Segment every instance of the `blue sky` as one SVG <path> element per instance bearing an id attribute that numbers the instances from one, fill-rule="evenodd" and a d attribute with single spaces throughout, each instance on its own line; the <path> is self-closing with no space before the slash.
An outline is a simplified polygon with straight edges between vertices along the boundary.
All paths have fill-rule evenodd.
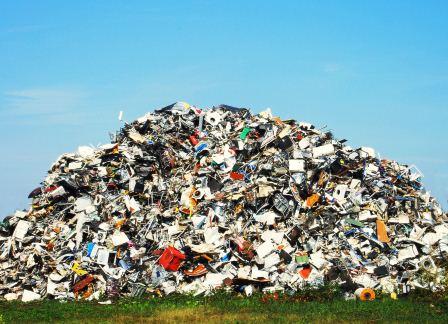
<path id="1" fill-rule="evenodd" d="M 330 127 L 338 138 L 347 138 L 352 146 L 373 146 L 385 157 L 416 165 L 425 173 L 424 184 L 447 207 L 448 189 L 448 1 L 236 1 L 58 1 L 14 1 L 0 1 L 0 135 L 3 140 L 0 164 L 0 217 L 28 205 L 27 194 L 39 184 L 51 164 L 61 153 L 74 151 L 79 145 L 104 143 L 108 141 L 108 131 L 119 129 L 118 112 L 122 109 L 128 122 L 154 108 L 180 100 L 203 107 L 222 103 L 250 107 L 255 111 L 270 107 L 279 115 Z"/>

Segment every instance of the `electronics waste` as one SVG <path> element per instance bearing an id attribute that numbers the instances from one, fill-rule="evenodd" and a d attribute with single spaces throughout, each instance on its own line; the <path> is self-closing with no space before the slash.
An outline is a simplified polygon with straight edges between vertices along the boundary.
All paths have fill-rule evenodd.
<path id="1" fill-rule="evenodd" d="M 232 290 L 248 295 L 256 291 L 293 293 L 307 286 L 318 286 L 330 282 L 338 284 L 349 296 L 361 295 L 371 299 L 371 291 L 402 294 L 415 288 L 440 289 L 445 274 L 441 264 L 446 258 L 448 250 L 447 216 L 433 197 L 422 188 L 422 173 L 415 167 L 380 158 L 373 149 L 365 147 L 355 149 L 334 138 L 331 132 L 316 128 L 308 123 L 274 117 L 269 109 L 253 116 L 248 109 L 223 105 L 203 110 L 183 102 L 178 102 L 125 124 L 119 132 L 111 135 L 112 143 L 96 147 L 81 146 L 76 153 L 63 154 L 52 166 L 42 184 L 30 193 L 32 203 L 29 211 L 19 211 L 0 222 L 0 296 L 7 300 L 33 301 L 44 298 L 93 300 L 101 298 L 134 297 L 146 294 L 209 294 L 219 289 Z M 433 280 L 425 281 L 422 273 L 431 273 Z"/>

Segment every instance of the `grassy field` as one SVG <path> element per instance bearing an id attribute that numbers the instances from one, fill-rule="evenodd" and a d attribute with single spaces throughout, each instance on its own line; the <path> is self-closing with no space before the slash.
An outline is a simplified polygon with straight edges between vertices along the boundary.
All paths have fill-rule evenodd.
<path id="1" fill-rule="evenodd" d="M 330 300 L 327 295 L 320 298 L 309 298 L 303 295 L 298 297 L 274 296 L 268 298 L 260 296 L 245 297 L 219 294 L 209 297 L 197 297 L 171 296 L 164 298 L 149 298 L 134 300 L 122 300 L 109 305 L 103 305 L 93 302 L 71 302 L 63 303 L 55 301 L 45 301 L 25 304 L 18 302 L 0 302 L 0 323 L 48 322 L 91 323 L 162 322 L 168 323 L 181 322 L 227 322 L 231 323 L 240 322 L 290 322 L 297 323 L 320 322 L 423 322 L 441 322 L 448 323 L 448 300 L 444 298 L 434 298 L 430 296 L 416 298 L 410 297 L 393 300 L 388 297 L 384 297 L 371 302 L 361 302 L 353 300 L 346 301 L 340 298 Z"/>

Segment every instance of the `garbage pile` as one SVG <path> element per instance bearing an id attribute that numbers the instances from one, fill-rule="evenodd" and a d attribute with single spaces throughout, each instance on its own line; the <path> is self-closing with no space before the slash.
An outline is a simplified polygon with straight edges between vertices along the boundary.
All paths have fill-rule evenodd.
<path id="1" fill-rule="evenodd" d="M 441 266 L 448 252 L 448 232 L 447 219 L 438 203 L 421 186 L 422 173 L 414 166 L 402 165 L 394 161 L 380 159 L 373 149 L 365 147 L 355 149 L 334 138 L 333 134 L 308 123 L 274 117 L 269 109 L 254 116 L 246 109 L 222 105 L 205 110 L 179 102 L 136 119 L 114 134 L 111 143 L 97 147 L 81 146 L 76 153 L 63 154 L 52 166 L 42 184 L 28 195 L 32 202 L 29 211 L 19 211 L 0 222 L 0 296 L 8 300 L 18 299 L 28 301 L 44 298 L 67 299 L 93 299 L 152 294 L 209 294 L 219 289 L 233 290 L 249 295 L 255 291 L 292 293 L 306 286 L 319 286 L 326 283 L 336 283 L 348 294 L 371 298 L 374 291 L 402 294 L 416 287 L 438 289 L 445 275 Z"/>

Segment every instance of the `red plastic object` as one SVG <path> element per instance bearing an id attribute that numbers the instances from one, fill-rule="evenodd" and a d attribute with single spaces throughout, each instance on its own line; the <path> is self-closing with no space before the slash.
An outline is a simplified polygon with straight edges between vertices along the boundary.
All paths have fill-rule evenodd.
<path id="1" fill-rule="evenodd" d="M 199 143 L 198 139 L 193 135 L 189 136 L 189 139 L 192 145 L 195 146 Z"/>
<path id="2" fill-rule="evenodd" d="M 303 277 L 301 278 L 307 279 L 309 276 L 312 270 L 311 267 L 307 267 L 303 268 L 303 269 L 299 271 L 299 274 Z"/>
<path id="3" fill-rule="evenodd" d="M 244 175 L 236 172 L 231 171 L 233 172 L 230 172 L 230 178 L 234 180 L 244 180 Z"/>
<path id="4" fill-rule="evenodd" d="M 184 254 L 175 248 L 170 246 L 166 248 L 159 260 L 159 264 L 166 270 L 171 271 L 177 271 L 179 268 L 182 261 L 186 258 Z"/>
<path id="5" fill-rule="evenodd" d="M 44 190 L 45 192 L 46 193 L 51 192 L 57 189 L 59 186 L 51 186 L 49 187 Z"/>

